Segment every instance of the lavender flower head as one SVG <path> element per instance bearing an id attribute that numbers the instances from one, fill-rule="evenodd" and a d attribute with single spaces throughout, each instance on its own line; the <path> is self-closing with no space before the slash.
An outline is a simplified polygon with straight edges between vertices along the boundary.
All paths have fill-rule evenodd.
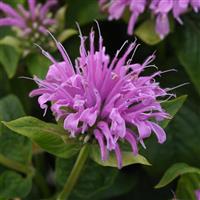
<path id="1" fill-rule="evenodd" d="M 5 15 L 5 17 L 1 18 L 0 19 L 0 26 L 10 26 L 18 28 L 16 30 L 22 38 L 30 38 L 32 43 L 37 41 L 41 39 L 40 35 L 47 35 L 47 29 L 52 31 L 53 32 L 54 27 L 56 24 L 56 20 L 52 18 L 51 13 L 49 13 L 49 9 L 57 4 L 57 0 L 48 0 L 44 5 L 38 4 L 36 4 L 36 0 L 28 0 L 28 2 L 29 10 L 27 10 L 20 4 L 17 5 L 17 9 L 16 10 L 6 3 L 0 2 L 0 11 L 2 11 Z"/>
<path id="2" fill-rule="evenodd" d="M 200 200 L 200 190 L 196 190 L 195 192 L 196 198 L 196 200 Z"/>
<path id="3" fill-rule="evenodd" d="M 128 8 L 131 14 L 128 25 L 128 33 L 130 36 L 133 32 L 136 23 L 139 16 L 146 11 L 150 11 L 156 19 L 156 32 L 160 37 L 162 39 L 169 33 L 170 29 L 169 21 L 168 17 L 171 12 L 172 12 L 173 17 L 181 24 L 182 24 L 182 20 L 181 20 L 180 16 L 186 12 L 189 8 L 191 6 L 196 13 L 200 10 L 200 0 L 99 0 L 100 5 L 103 10 L 107 7 L 109 15 L 109 20 L 118 19 L 120 19 L 123 15 L 126 8 Z"/>
<path id="4" fill-rule="evenodd" d="M 156 123 L 170 117 L 162 108 L 160 100 L 172 94 L 168 94 L 168 89 L 162 89 L 155 80 L 155 77 L 160 75 L 164 72 L 158 71 L 148 76 L 142 75 L 146 68 L 151 67 L 150 63 L 154 60 L 155 56 L 154 54 L 148 57 L 142 64 L 136 63 L 131 63 L 134 54 L 137 48 L 136 41 L 128 45 L 124 53 L 121 52 L 127 42 L 117 52 L 114 58 L 111 60 L 105 49 L 100 31 L 97 51 L 94 46 L 95 34 L 92 29 L 89 36 L 89 50 L 85 47 L 86 38 L 80 31 L 80 56 L 75 61 L 75 65 L 73 65 L 67 53 L 62 45 L 54 39 L 58 49 L 63 57 L 63 61 L 58 62 L 47 52 L 42 49 L 43 54 L 51 60 L 53 64 L 50 67 L 45 79 L 44 80 L 34 77 L 35 82 L 38 84 L 39 88 L 32 91 L 29 96 L 39 96 L 38 100 L 40 107 L 46 111 L 48 102 L 52 103 L 50 107 L 55 116 L 57 121 L 62 121 L 64 129 L 68 131 L 71 137 L 75 138 L 80 136 L 90 138 L 89 141 L 95 140 L 99 143 L 102 160 L 107 160 L 109 151 L 114 151 L 117 159 L 119 168 L 122 168 L 122 159 L 120 147 L 120 141 L 125 141 L 131 145 L 134 156 L 138 154 L 138 142 L 144 146 L 143 140 L 149 137 L 153 131 L 157 138 L 159 143 L 163 143 L 166 139 L 166 135 L 163 129 Z M 133 53 L 132 57 L 129 57 Z"/>

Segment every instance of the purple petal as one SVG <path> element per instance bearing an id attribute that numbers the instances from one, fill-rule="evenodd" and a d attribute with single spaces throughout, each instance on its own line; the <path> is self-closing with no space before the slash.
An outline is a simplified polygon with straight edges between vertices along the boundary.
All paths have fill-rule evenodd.
<path id="1" fill-rule="evenodd" d="M 167 34 L 168 34 L 170 30 L 168 18 L 166 14 L 159 14 L 156 19 L 156 31 L 159 35 L 162 40 Z"/>
<path id="2" fill-rule="evenodd" d="M 36 15 L 36 10 L 35 12 L 36 4 L 36 0 L 28 0 L 28 3 L 30 11 L 31 16 L 33 20 L 35 19 Z"/>
<path id="3" fill-rule="evenodd" d="M 45 25 L 53 25 L 57 23 L 58 22 L 54 19 L 52 19 L 46 18 L 48 19 L 44 19 L 42 23 Z"/>
<path id="4" fill-rule="evenodd" d="M 108 155 L 107 154 L 106 144 L 105 146 L 104 142 L 104 138 L 100 131 L 97 129 L 95 129 L 94 132 L 95 138 L 96 138 L 98 142 L 100 147 L 101 157 L 103 161 L 107 160 Z"/>
<path id="5" fill-rule="evenodd" d="M 144 121 L 138 121 L 136 124 L 136 125 L 138 129 L 139 134 L 139 138 L 142 139 L 149 137 L 151 134 L 151 127 Z"/>
<path id="6" fill-rule="evenodd" d="M 134 12 L 143 13 L 145 9 L 145 7 L 147 3 L 147 1 L 145 0 L 139 0 L 141 1 L 136 0 L 132 0 L 130 3 L 130 8 L 132 12 Z"/>
<path id="7" fill-rule="evenodd" d="M 47 29 L 43 26 L 39 26 L 38 31 L 44 34 L 44 35 L 48 35 Z"/>
<path id="8" fill-rule="evenodd" d="M 50 95 L 46 93 L 42 94 L 38 99 L 38 103 L 39 102 L 41 108 L 46 110 L 48 106 L 46 104 L 50 99 Z"/>
<path id="9" fill-rule="evenodd" d="M 200 0 L 191 0 L 191 2 L 190 3 L 196 13 L 197 12 L 200 10 Z"/>
<path id="10" fill-rule="evenodd" d="M 152 0 L 149 7 L 151 10 L 155 11 L 158 6 L 160 0 Z"/>
<path id="11" fill-rule="evenodd" d="M 116 144 L 115 151 L 117 161 L 118 165 L 118 168 L 121 169 L 122 167 L 122 158 L 121 151 L 118 144 Z"/>
<path id="12" fill-rule="evenodd" d="M 97 126 L 101 131 L 104 135 L 106 139 L 107 145 L 106 145 L 108 150 L 112 150 L 115 149 L 116 143 L 115 144 L 114 139 L 110 131 L 107 123 L 103 121 L 100 121 Z"/>
<path id="13" fill-rule="evenodd" d="M 128 34 L 131 35 L 133 34 L 133 30 L 135 26 L 135 24 L 138 18 L 139 14 L 138 12 L 134 12 L 131 16 L 130 20 L 129 18 L 128 29 Z"/>
<path id="14" fill-rule="evenodd" d="M 174 16 L 180 24 L 183 24 L 182 20 L 180 19 L 180 15 L 187 11 L 189 4 L 189 0 L 182 0 L 181 2 L 177 0 L 174 1 L 173 10 L 173 14 Z"/>
<path id="15" fill-rule="evenodd" d="M 196 190 L 195 193 L 197 200 L 200 200 L 200 190 Z"/>
<path id="16" fill-rule="evenodd" d="M 13 19 L 15 18 L 6 17 L 8 18 L 4 18 L 0 19 L 0 26 L 18 26 L 16 27 L 24 28 L 25 26 L 24 22 L 18 19 Z"/>
<path id="17" fill-rule="evenodd" d="M 41 7 L 40 12 L 40 19 L 42 19 L 43 20 L 48 12 L 50 8 L 57 4 L 57 0 L 49 0 Z"/>
<path id="18" fill-rule="evenodd" d="M 159 143 L 161 143 L 161 144 L 165 142 L 166 140 L 166 133 L 165 132 L 160 126 L 153 122 L 150 122 L 151 127 L 154 132 L 156 135 Z"/>
<path id="19" fill-rule="evenodd" d="M 1 10 L 11 17 L 18 18 L 18 19 L 22 19 L 22 17 L 9 5 L 2 2 L 0 2 L 0 10 Z"/>
<path id="20" fill-rule="evenodd" d="M 72 134 L 69 136 L 74 137 L 75 137 L 75 133 L 78 129 L 78 126 L 80 114 L 78 113 L 72 114 L 74 113 L 70 114 L 65 118 L 64 123 L 64 128 L 70 132 Z"/>
<path id="21" fill-rule="evenodd" d="M 109 18 L 110 20 L 115 19 L 119 19 L 122 15 L 126 6 L 126 5 L 127 4 L 122 1 L 113 1 L 113 2 L 110 7 L 109 10 L 110 16 Z"/>
<path id="22" fill-rule="evenodd" d="M 160 0 L 158 4 L 156 9 L 156 13 L 168 13 L 173 7 L 173 1 L 175 0 Z"/>
<path id="23" fill-rule="evenodd" d="M 19 11 L 25 18 L 29 18 L 30 15 L 28 11 L 26 11 L 24 7 L 22 6 L 24 5 L 18 4 L 17 6 Z"/>
<path id="24" fill-rule="evenodd" d="M 132 148 L 133 154 L 136 155 L 138 154 L 137 142 L 135 137 L 134 137 L 132 132 L 129 130 L 127 130 L 125 138 L 130 144 Z"/>
<path id="25" fill-rule="evenodd" d="M 96 111 L 92 108 L 88 109 L 90 108 L 86 109 L 82 112 L 82 113 L 80 117 L 80 120 L 86 123 L 91 127 L 95 124 L 97 117 L 97 111 Z"/>
<path id="26" fill-rule="evenodd" d="M 116 108 L 113 108 L 109 116 L 112 121 L 111 124 L 111 130 L 113 133 L 114 134 L 122 138 L 124 138 L 124 137 L 126 133 L 126 127 L 124 119 L 122 118 L 120 114 Z"/>

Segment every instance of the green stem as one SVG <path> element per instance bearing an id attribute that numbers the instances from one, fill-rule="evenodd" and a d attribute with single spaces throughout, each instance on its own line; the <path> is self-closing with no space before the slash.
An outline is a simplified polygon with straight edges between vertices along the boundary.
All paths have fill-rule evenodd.
<path id="1" fill-rule="evenodd" d="M 28 175 L 32 176 L 34 174 L 34 170 L 31 166 L 27 166 L 22 164 L 18 162 L 7 158 L 1 154 L 0 155 L 0 164 L 4 165 L 4 166 L 14 170 L 25 174 Z"/>
<path id="2" fill-rule="evenodd" d="M 81 171 L 83 168 L 86 161 L 88 157 L 89 152 L 88 149 L 89 148 L 87 144 L 85 144 L 80 151 L 77 159 L 67 180 L 62 191 L 58 197 L 57 200 L 67 200 L 77 181 L 80 175 Z"/>

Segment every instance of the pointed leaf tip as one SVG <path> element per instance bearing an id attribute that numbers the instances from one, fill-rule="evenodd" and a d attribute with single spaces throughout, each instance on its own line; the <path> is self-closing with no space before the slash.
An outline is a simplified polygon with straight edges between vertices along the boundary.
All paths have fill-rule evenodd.
<path id="1" fill-rule="evenodd" d="M 181 175 L 188 173 L 196 173 L 200 174 L 200 169 L 193 167 L 190 166 L 185 163 L 177 163 L 173 165 L 172 165 L 165 173 L 158 184 L 155 187 L 156 189 L 161 188 L 167 185 L 171 182 L 176 178 Z"/>
<path id="2" fill-rule="evenodd" d="M 97 146 L 93 146 L 91 149 L 91 153 L 90 155 L 93 160 L 97 163 L 103 166 L 115 167 L 118 168 L 118 164 L 115 153 L 110 151 L 108 159 L 104 161 L 102 160 L 100 155 L 99 148 Z M 132 152 L 124 151 L 121 152 L 122 156 L 122 168 L 129 165 L 136 164 L 141 164 L 150 166 L 151 165 L 147 159 L 143 156 L 138 154 L 137 156 L 134 156 Z"/>

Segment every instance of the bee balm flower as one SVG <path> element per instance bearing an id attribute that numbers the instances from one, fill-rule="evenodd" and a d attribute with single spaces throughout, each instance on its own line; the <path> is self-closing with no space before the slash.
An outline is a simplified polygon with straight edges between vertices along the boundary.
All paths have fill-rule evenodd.
<path id="1" fill-rule="evenodd" d="M 57 0 L 48 0 L 44 5 L 38 4 L 36 4 L 36 0 L 28 0 L 28 2 L 29 10 L 25 10 L 25 9 L 22 4 L 18 4 L 18 8 L 15 10 L 9 5 L 5 3 L 1 2 L 0 3 L 0 10 L 1 12 L 2 10 L 6 17 L 0 18 L 0 26 L 8 26 L 17 27 L 17 32 L 19 32 L 19 35 L 24 38 L 24 37 L 29 38 L 34 42 L 38 41 L 40 38 L 41 40 L 40 35 L 46 35 L 47 33 L 46 29 L 51 30 L 53 31 L 53 27 L 56 23 L 56 20 L 52 18 L 51 14 L 49 13 L 49 9 L 54 6 L 57 2 Z"/>
<path id="2" fill-rule="evenodd" d="M 105 7 L 103 6 L 108 7 L 109 19 L 109 20 L 113 20 L 113 19 L 117 20 L 121 18 L 126 8 L 128 7 L 129 11 L 131 12 L 131 16 L 129 20 L 128 29 L 128 33 L 130 36 L 133 32 L 133 30 L 138 18 L 145 10 L 145 8 L 147 4 L 147 0 L 114 0 L 116 1 L 108 0 L 99 0 L 100 6 Z"/>
<path id="3" fill-rule="evenodd" d="M 45 79 L 44 80 L 34 77 L 35 82 L 38 84 L 39 88 L 32 91 L 29 96 L 39 96 L 38 101 L 42 109 L 47 109 L 47 101 L 52 103 L 50 107 L 57 120 L 62 120 L 64 129 L 68 131 L 71 137 L 75 138 L 81 136 L 86 136 L 90 138 L 89 141 L 96 140 L 100 147 L 102 160 L 106 160 L 109 152 L 113 150 L 116 154 L 119 168 L 122 166 L 122 162 L 120 146 L 120 140 L 125 141 L 131 145 L 134 155 L 138 154 L 138 141 L 143 144 L 143 140 L 149 137 L 153 131 L 156 135 L 159 143 L 163 143 L 166 139 L 166 135 L 163 129 L 156 123 L 170 117 L 162 108 L 158 98 L 162 98 L 168 95 L 166 90 L 161 88 L 154 78 L 163 72 L 158 71 L 148 76 L 142 74 L 156 56 L 152 55 L 141 64 L 137 63 L 131 63 L 132 59 L 128 56 L 137 49 L 136 42 L 131 43 L 122 55 L 121 50 L 127 44 L 125 43 L 112 60 L 106 53 L 106 49 L 103 45 L 103 40 L 99 30 L 99 44 L 98 49 L 95 49 L 94 40 L 95 31 L 91 31 L 89 38 L 89 49 L 85 47 L 86 37 L 80 33 L 81 42 L 80 47 L 80 56 L 75 61 L 75 65 L 73 65 L 67 53 L 62 45 L 54 39 L 64 61 L 58 62 L 47 52 L 42 49 L 43 54 L 49 58 L 53 63 L 50 67 Z"/>
<path id="4" fill-rule="evenodd" d="M 170 28 L 168 16 L 171 11 L 172 13 L 174 18 L 181 24 L 183 24 L 182 20 L 181 20 L 180 16 L 188 10 L 189 6 L 190 0 L 158 0 L 152 0 L 150 6 L 151 11 L 152 11 L 156 18 L 156 31 L 159 35 L 162 40 L 169 32 L 170 30 Z"/>
<path id="5" fill-rule="evenodd" d="M 99 0 L 99 4 L 103 9 L 106 8 L 108 9 L 109 17 L 110 20 L 116 19 L 116 20 L 120 19 L 123 15 L 126 8 L 128 8 L 131 14 L 131 16 L 129 20 L 128 29 L 128 34 L 130 35 L 133 33 L 134 27 L 136 23 L 139 16 L 146 11 L 150 10 L 153 15 L 155 16 L 156 20 L 156 31 L 157 33 L 160 37 L 162 39 L 168 34 L 170 30 L 168 16 L 171 11 L 172 13 L 174 18 L 181 24 L 183 23 L 180 17 L 183 14 L 188 10 L 190 6 L 192 7 L 195 12 L 198 12 L 200 8 L 200 0 Z"/>

